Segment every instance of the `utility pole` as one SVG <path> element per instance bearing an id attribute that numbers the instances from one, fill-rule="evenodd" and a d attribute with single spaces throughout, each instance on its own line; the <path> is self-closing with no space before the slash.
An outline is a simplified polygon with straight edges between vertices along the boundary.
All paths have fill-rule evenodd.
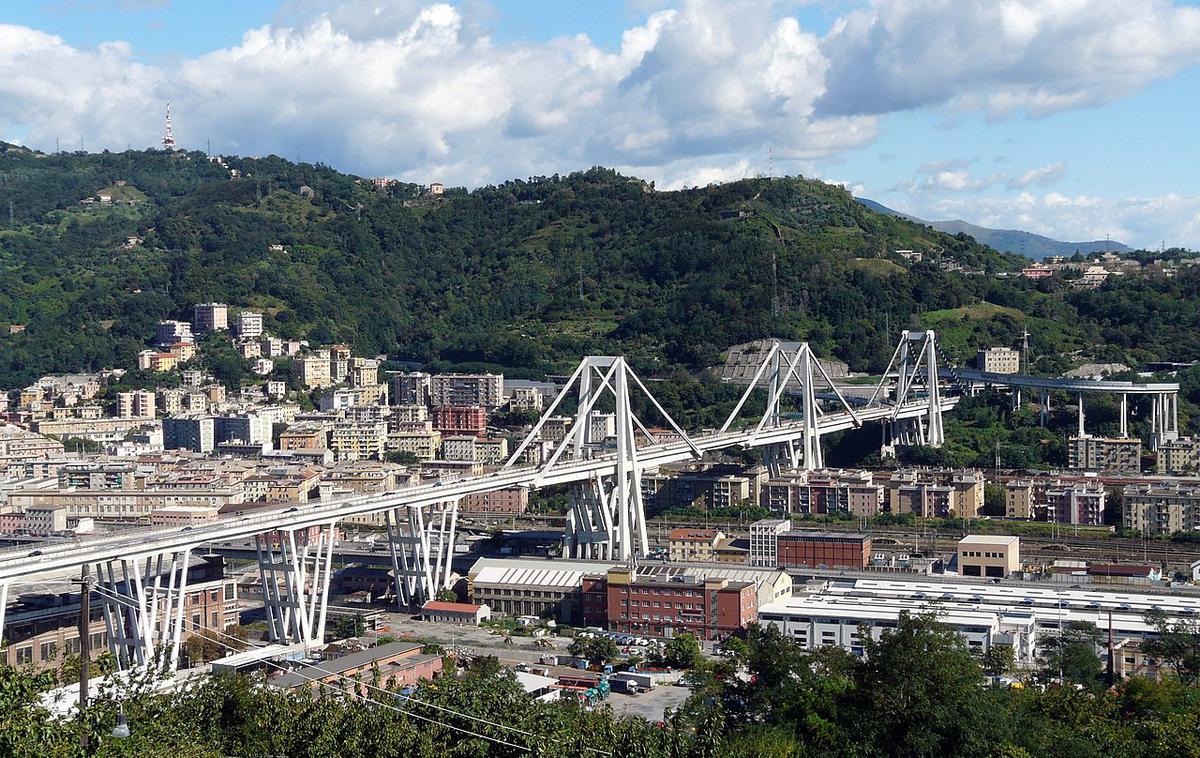
<path id="1" fill-rule="evenodd" d="M 78 622 L 78 628 L 80 648 L 79 678 L 79 710 L 81 726 L 80 739 L 80 747 L 84 754 L 88 754 L 88 735 L 86 719 L 86 712 L 88 699 L 90 651 L 90 595 L 92 582 L 86 562 L 81 569 L 80 586 L 80 614 Z"/>

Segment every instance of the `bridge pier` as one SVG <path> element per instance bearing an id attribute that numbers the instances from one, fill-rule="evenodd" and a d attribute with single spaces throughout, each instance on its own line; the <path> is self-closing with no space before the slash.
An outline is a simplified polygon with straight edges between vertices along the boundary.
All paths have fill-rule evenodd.
<path id="1" fill-rule="evenodd" d="M 188 566 L 191 548 L 147 556 L 142 558 L 117 559 L 96 563 L 97 593 L 100 597 L 110 649 L 120 670 L 156 668 L 167 673 L 174 672 L 178 666 L 181 639 L 187 620 L 184 613 L 184 600 L 187 594 Z"/>
<path id="2" fill-rule="evenodd" d="M 283 644 L 293 643 L 320 644 L 324 639 L 335 537 L 336 521 L 317 528 L 315 535 L 310 529 L 279 529 L 254 536 L 270 641 Z"/>
<path id="3" fill-rule="evenodd" d="M 458 515 L 459 499 L 453 499 L 431 506 L 406 506 L 385 511 L 385 524 L 392 567 L 397 608 L 402 611 L 419 609 L 426 601 L 435 599 L 438 592 L 450 586 Z"/>
<path id="4" fill-rule="evenodd" d="M 1128 411 L 1127 394 L 1123 392 L 1120 396 L 1119 421 L 1119 436 L 1123 438 L 1128 438 Z"/>
<path id="5" fill-rule="evenodd" d="M 1078 425 L 1077 436 L 1082 438 L 1087 436 L 1085 429 L 1085 412 L 1083 394 L 1082 392 L 1077 395 L 1078 416 L 1077 414 Z"/>

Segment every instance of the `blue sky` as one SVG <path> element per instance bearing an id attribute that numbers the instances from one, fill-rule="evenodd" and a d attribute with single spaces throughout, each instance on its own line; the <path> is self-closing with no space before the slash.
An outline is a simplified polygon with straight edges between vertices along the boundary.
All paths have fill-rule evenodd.
<path id="1" fill-rule="evenodd" d="M 8 0 L 0 6 L 0 138 L 53 150 L 55 138 L 74 145 L 82 134 L 89 148 L 151 145 L 160 135 L 162 106 L 171 98 L 181 143 L 226 153 L 299 155 L 356 173 L 470 185 L 607 164 L 673 188 L 766 173 L 771 152 L 775 174 L 800 173 L 846 184 L 860 194 L 927 219 L 955 218 L 1075 239 L 1115 238 L 1139 246 L 1182 245 L 1200 249 L 1200 181 L 1194 172 L 1200 99 L 1200 12 L 1195 3 L 1160 0 L 845 0 L 621 0 L 588 3 L 540 0 L 465 0 L 446 5 L 420 0 L 241 0 Z"/>

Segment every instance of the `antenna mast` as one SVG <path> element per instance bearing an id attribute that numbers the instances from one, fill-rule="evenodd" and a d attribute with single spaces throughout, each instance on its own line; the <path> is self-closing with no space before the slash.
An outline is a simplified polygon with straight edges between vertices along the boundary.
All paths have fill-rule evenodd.
<path id="1" fill-rule="evenodd" d="M 166 105 L 165 126 L 165 131 L 162 140 L 163 148 L 168 151 L 176 149 L 176 143 L 173 134 L 170 109 L 170 101 L 168 100 Z"/>

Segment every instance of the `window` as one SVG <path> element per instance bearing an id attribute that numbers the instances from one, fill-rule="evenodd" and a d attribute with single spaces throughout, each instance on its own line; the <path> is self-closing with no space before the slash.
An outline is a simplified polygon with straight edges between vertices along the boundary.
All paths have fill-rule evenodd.
<path id="1" fill-rule="evenodd" d="M 80 639 L 77 637 L 66 640 L 64 648 L 66 653 L 69 655 L 79 655 L 81 648 L 80 643 Z"/>
<path id="2" fill-rule="evenodd" d="M 32 646 L 25 647 L 19 648 L 16 651 L 16 662 L 18 665 L 23 664 L 28 664 L 32 662 L 33 652 Z"/>
<path id="3" fill-rule="evenodd" d="M 94 651 L 103 648 L 106 644 L 106 636 L 104 632 L 90 634 L 91 640 L 91 647 Z"/>
<path id="4" fill-rule="evenodd" d="M 55 658 L 57 653 L 57 643 L 52 641 L 50 642 L 43 642 L 40 646 L 40 660 L 45 661 L 51 660 Z"/>

